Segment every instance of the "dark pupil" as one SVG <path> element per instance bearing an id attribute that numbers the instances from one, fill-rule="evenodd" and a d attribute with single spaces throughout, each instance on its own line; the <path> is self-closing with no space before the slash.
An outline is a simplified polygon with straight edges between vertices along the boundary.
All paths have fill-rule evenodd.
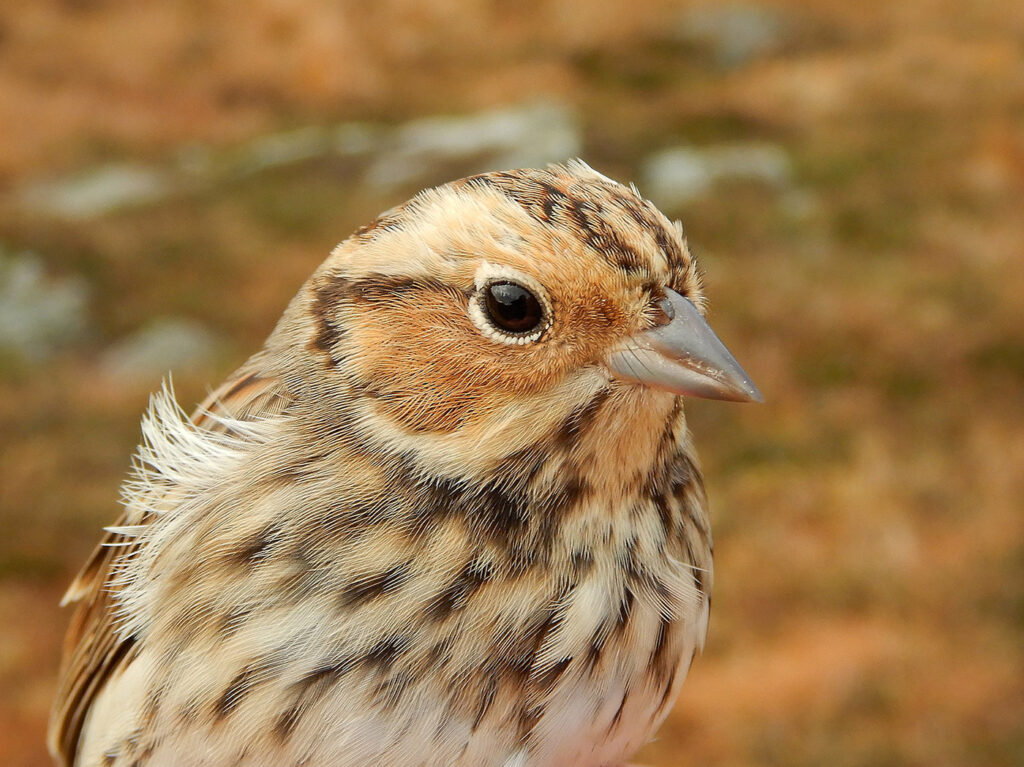
<path id="1" fill-rule="evenodd" d="M 487 308 L 491 318 L 498 327 L 511 332 L 526 332 L 532 330 L 539 324 L 542 314 L 540 303 L 534 295 L 518 284 L 507 282 L 498 282 L 490 285 L 487 290 L 486 299 Z"/>

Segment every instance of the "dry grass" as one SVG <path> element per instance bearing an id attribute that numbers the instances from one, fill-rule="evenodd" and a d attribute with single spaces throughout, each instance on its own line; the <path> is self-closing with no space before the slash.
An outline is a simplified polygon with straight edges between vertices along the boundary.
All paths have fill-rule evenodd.
<path id="1" fill-rule="evenodd" d="M 230 342 L 217 365 L 176 382 L 183 401 L 193 401 L 258 345 L 297 286 L 337 240 L 395 200 L 353 187 L 343 168 L 313 163 L 262 175 L 153 207 L 75 225 L 20 210 L 13 191 L 20 182 L 106 159 L 165 157 L 186 142 L 229 144 L 266 130 L 351 118 L 396 119 L 549 95 L 573 104 L 585 123 L 588 161 L 615 176 L 630 178 L 647 150 L 674 143 L 756 138 L 780 143 L 792 153 L 799 185 L 815 202 L 800 211 L 770 189 L 728 188 L 679 211 L 708 274 L 714 324 L 764 389 L 769 404 L 756 409 L 698 402 L 689 408 L 707 469 L 716 519 L 717 577 L 710 642 L 668 724 L 642 758 L 655 765 L 1016 765 L 1024 761 L 1024 330 L 1020 311 L 1024 285 L 1024 22 L 1015 1 L 774 2 L 798 22 L 785 47 L 738 69 L 722 69 L 663 33 L 680 4 L 650 0 L 593 5 L 602 12 L 572 14 L 554 2 L 246 3 L 135 2 L 130 9 L 100 0 L 14 0 L 0 14 L 0 241 L 40 252 L 53 272 L 81 274 L 92 284 L 95 333 L 85 344 L 42 366 L 0 364 L 0 622 L 0 750 L 9 766 L 44 765 L 43 729 L 64 617 L 55 607 L 59 593 L 116 509 L 117 486 L 137 436 L 138 416 L 155 381 L 131 385 L 105 378 L 95 362 L 103 346 L 156 315 L 191 315 L 218 329 Z"/>

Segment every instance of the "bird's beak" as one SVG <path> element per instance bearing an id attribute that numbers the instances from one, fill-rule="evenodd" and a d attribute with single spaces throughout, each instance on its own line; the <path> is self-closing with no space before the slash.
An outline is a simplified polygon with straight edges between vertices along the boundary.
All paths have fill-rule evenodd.
<path id="1" fill-rule="evenodd" d="M 743 402 L 764 402 L 761 392 L 709 326 L 692 302 L 675 291 L 666 288 L 666 298 L 662 300 L 661 307 L 669 319 L 668 323 L 637 334 L 615 349 L 606 358 L 606 365 L 616 378 L 687 396 Z"/>

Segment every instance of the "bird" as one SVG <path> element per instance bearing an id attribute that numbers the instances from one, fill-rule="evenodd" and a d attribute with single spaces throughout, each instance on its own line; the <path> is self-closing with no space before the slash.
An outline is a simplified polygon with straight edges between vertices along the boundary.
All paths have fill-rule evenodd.
<path id="1" fill-rule="evenodd" d="M 64 767 L 162 766 L 617 767 L 650 739 L 669 711 L 707 631 L 712 580 L 712 541 L 703 478 L 683 410 L 686 397 L 763 402 L 761 392 L 708 325 L 701 276 L 681 229 L 638 193 L 576 160 L 544 168 L 484 173 L 425 190 L 343 240 L 303 285 L 262 347 L 188 416 L 167 384 L 151 397 L 131 471 L 122 488 L 123 511 L 70 587 L 63 602 L 74 606 L 47 740 L 54 760 Z"/>

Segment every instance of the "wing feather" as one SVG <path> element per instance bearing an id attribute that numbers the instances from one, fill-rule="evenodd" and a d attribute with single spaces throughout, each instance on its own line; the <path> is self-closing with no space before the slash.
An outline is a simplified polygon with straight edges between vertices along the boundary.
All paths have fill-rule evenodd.
<path id="1" fill-rule="evenodd" d="M 117 629 L 117 618 L 112 590 L 117 561 L 124 556 L 130 556 L 138 545 L 130 534 L 131 528 L 146 524 L 150 519 L 129 520 L 123 511 L 116 524 L 110 527 L 65 594 L 61 605 L 74 604 L 75 610 L 66 637 L 55 703 L 51 712 L 48 740 L 50 752 L 61 767 L 73 767 L 88 713 L 96 697 L 110 678 L 120 672 L 133 657 L 136 641 L 132 636 L 124 637 Z M 228 428 L 222 419 L 250 420 L 280 414 L 289 404 L 290 398 L 277 378 L 261 375 L 254 359 L 211 393 L 190 417 L 195 425 L 214 432 L 223 432 Z"/>

